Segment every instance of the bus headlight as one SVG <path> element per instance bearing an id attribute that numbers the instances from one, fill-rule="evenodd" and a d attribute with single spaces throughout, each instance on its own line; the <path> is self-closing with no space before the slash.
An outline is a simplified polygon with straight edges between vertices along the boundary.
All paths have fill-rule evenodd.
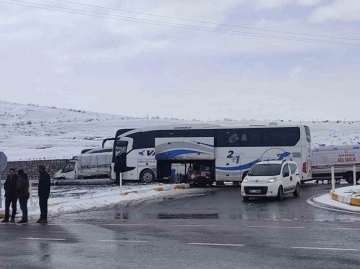
<path id="1" fill-rule="evenodd" d="M 269 183 L 273 183 L 277 181 L 277 178 L 275 177 L 271 178 L 269 178 L 267 182 Z"/>

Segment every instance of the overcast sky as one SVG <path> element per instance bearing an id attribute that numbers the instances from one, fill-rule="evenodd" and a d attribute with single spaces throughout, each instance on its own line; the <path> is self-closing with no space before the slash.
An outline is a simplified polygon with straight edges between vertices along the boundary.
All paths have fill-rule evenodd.
<path id="1" fill-rule="evenodd" d="M 207 119 L 280 119 L 307 120 L 311 119 L 348 120 L 360 120 L 360 0 L 100 0 L 73 0 L 77 5 L 65 1 L 39 0 L 0 0 L 0 99 L 13 102 L 38 104 L 133 116 L 151 116 Z M 61 7 L 64 12 L 51 11 L 52 6 Z M 104 9 L 87 5 L 95 5 L 113 9 Z M 73 14 L 81 12 L 93 15 Z M 300 33 L 307 35 L 292 34 L 288 32 Z M 3 1 L 17 4 L 7 4 Z"/>

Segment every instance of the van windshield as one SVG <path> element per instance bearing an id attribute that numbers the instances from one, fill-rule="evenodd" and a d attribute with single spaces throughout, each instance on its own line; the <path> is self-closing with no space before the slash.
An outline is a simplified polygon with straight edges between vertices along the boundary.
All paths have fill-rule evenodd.
<path id="1" fill-rule="evenodd" d="M 71 172 L 75 170 L 75 162 L 70 162 L 64 167 L 62 172 L 65 173 Z"/>
<path id="2" fill-rule="evenodd" d="M 248 174 L 250 176 L 272 176 L 279 175 L 281 170 L 281 164 L 255 164 L 251 169 Z"/>

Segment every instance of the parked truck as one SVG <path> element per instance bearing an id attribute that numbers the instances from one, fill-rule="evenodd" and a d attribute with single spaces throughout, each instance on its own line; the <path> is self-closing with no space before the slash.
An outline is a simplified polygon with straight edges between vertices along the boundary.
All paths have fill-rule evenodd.
<path id="1" fill-rule="evenodd" d="M 322 146 L 312 149 L 312 179 L 317 180 L 331 180 L 331 167 L 334 167 L 335 177 L 337 180 L 344 179 L 350 184 L 353 184 L 353 167 L 356 166 L 356 180 L 360 178 L 360 145 L 343 145 L 335 146 Z"/>
<path id="2" fill-rule="evenodd" d="M 111 169 L 112 153 L 112 148 L 100 148 L 96 149 L 88 150 L 77 156 L 73 157 L 73 159 L 69 160 L 67 164 L 60 170 L 55 174 L 54 179 L 55 181 L 60 180 L 76 180 L 80 179 L 103 178 L 110 178 Z"/>

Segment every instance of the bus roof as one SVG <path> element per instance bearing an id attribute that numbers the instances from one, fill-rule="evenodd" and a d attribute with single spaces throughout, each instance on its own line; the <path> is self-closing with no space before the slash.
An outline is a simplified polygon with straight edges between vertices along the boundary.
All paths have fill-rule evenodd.
<path id="1" fill-rule="evenodd" d="M 212 124 L 190 124 L 186 125 L 166 125 L 149 127 L 139 128 L 134 128 L 127 132 L 120 132 L 122 129 L 119 130 L 116 134 L 116 138 L 122 135 L 127 135 L 140 132 L 154 131 L 163 130 L 187 130 L 208 129 L 232 129 L 251 128 L 255 129 L 262 128 L 275 128 L 273 129 L 280 128 L 302 127 L 306 125 L 255 125 L 257 126 L 251 125 L 243 125 L 231 126 L 227 126 Z M 121 134 L 119 136 L 118 132 Z"/>

